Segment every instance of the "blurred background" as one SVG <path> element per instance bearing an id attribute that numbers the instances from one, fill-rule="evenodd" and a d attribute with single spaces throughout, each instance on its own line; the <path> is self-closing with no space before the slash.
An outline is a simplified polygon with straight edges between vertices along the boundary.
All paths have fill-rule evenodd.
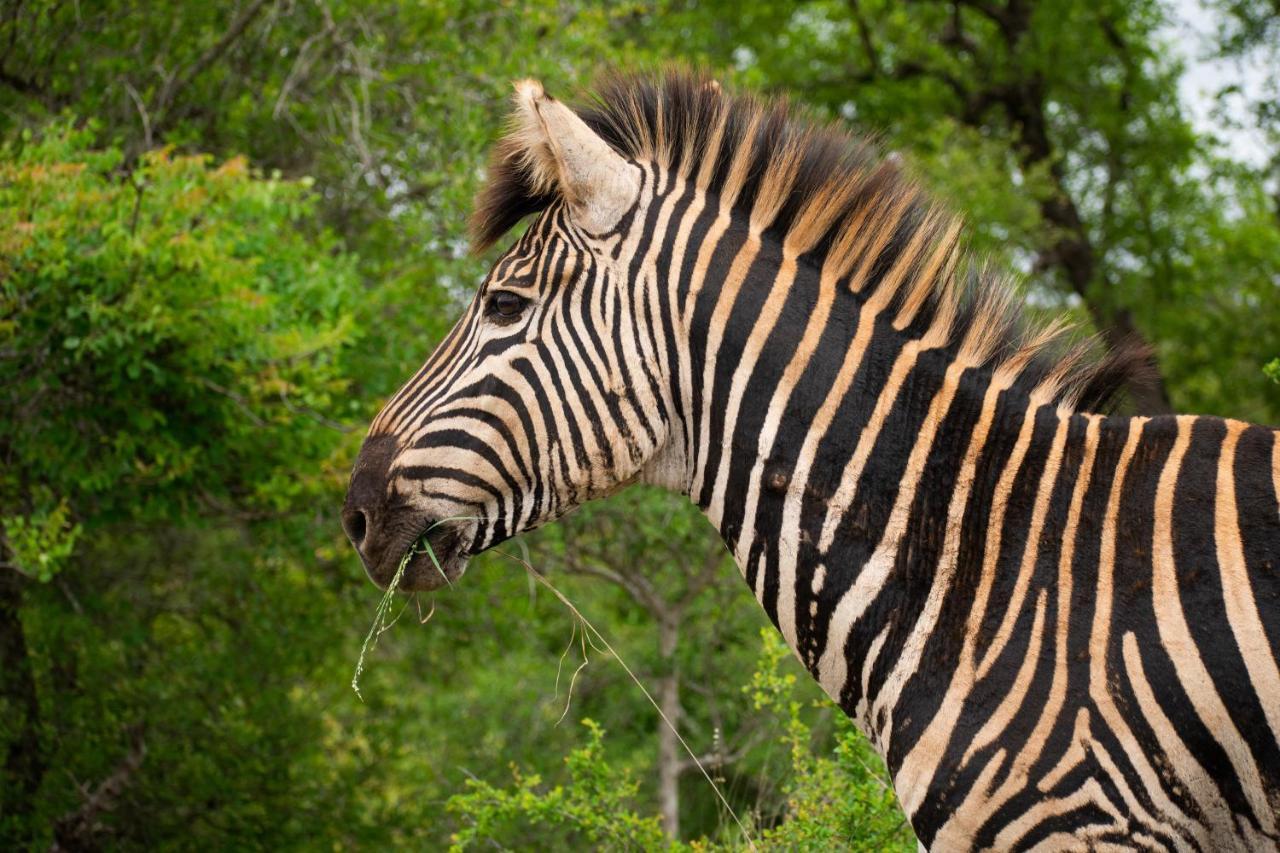
<path id="1" fill-rule="evenodd" d="M 588 616 L 663 706 L 726 799 L 732 814 L 616 660 L 592 647 L 571 612 L 512 559 L 485 554 L 455 590 L 413 603 L 367 658 L 359 699 L 349 683 L 379 598 L 341 532 L 337 515 L 354 455 L 370 417 L 441 339 L 492 259 L 469 256 L 464 224 L 490 144 L 500 135 L 512 78 L 533 76 L 570 101 L 605 67 L 650 68 L 672 60 L 711 68 L 725 84 L 781 94 L 824 117 L 876 135 L 920 180 L 967 217 L 974 249 L 1023 274 L 1032 310 L 1070 313 L 1104 336 L 1138 335 L 1154 347 L 1159 376 L 1131 392 L 1129 407 L 1280 421 L 1280 13 L 1276 0 L 854 0 L 798 3 L 331 0 L 0 0 L 0 846 L 11 849 L 471 847 L 651 849 L 678 843 L 741 848 L 747 830 L 763 848 L 915 849 L 875 756 L 782 648 L 710 528 L 684 500 L 636 488 L 512 545 Z"/>

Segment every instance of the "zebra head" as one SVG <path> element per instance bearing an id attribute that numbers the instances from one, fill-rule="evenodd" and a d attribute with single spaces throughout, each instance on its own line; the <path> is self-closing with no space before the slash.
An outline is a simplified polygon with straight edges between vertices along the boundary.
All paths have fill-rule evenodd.
<path id="1" fill-rule="evenodd" d="M 460 577 L 471 555 L 564 514 L 589 499 L 606 496 L 632 481 L 667 441 L 667 383 L 644 312 L 652 308 L 632 264 L 636 241 L 631 223 L 642 221 L 651 177 L 637 162 L 624 158 L 570 109 L 545 94 L 538 82 L 525 81 L 516 85 L 514 129 L 495 151 L 489 190 L 481 197 L 475 220 L 478 244 L 484 246 L 526 214 L 541 209 L 540 215 L 486 276 L 467 310 L 419 371 L 389 401 L 372 424 L 353 471 L 343 513 L 343 524 L 374 583 L 387 587 L 403 559 L 425 537 L 439 563 L 423 552 L 412 556 L 398 588 L 429 590 Z M 500 187 L 521 186 L 523 203 Z"/>

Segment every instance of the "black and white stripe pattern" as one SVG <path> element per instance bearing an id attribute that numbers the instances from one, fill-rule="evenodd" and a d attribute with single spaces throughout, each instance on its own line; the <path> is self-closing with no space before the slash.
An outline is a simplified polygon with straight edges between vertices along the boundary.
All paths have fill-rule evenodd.
<path id="1" fill-rule="evenodd" d="M 641 477 L 688 494 L 719 529 L 755 595 L 801 660 L 885 756 L 906 814 L 926 848 L 1272 850 L 1280 845 L 1280 436 L 1269 428 L 1207 417 L 1129 418 L 1091 414 L 1125 367 L 1126 355 L 1095 360 L 1086 346 L 1059 347 L 1060 329 L 1022 329 L 996 278 L 968 264 L 957 247 L 958 226 L 855 140 L 792 118 L 785 107 L 728 96 L 707 80 L 679 75 L 610 81 L 582 121 L 639 175 L 639 192 L 604 231 L 581 227 L 582 193 L 555 186 L 571 144 L 539 139 L 534 125 L 504 142 L 476 218 L 477 243 L 488 245 L 528 212 L 542 213 L 494 269 L 460 324 L 372 424 L 371 440 L 392 436 L 398 451 L 386 470 L 386 490 L 428 516 L 477 516 L 467 549 L 473 553 Z M 528 304 L 513 321 L 490 310 L 498 291 L 517 292 Z"/>

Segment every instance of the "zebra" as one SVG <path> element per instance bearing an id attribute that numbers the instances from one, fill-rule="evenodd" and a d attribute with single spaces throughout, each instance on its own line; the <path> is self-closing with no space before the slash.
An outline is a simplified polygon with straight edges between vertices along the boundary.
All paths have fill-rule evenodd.
<path id="1" fill-rule="evenodd" d="M 1267 427 L 1214 417 L 1109 415 L 1109 401 L 1147 356 L 1078 340 L 1063 323 L 1028 322 L 1002 274 L 963 251 L 960 224 L 867 141 L 778 101 L 730 92 L 695 71 L 606 77 L 587 106 L 571 109 L 530 79 L 516 83 L 510 130 L 496 146 L 471 222 L 474 247 L 483 252 L 530 215 L 530 225 L 496 263 L 452 331 L 374 419 L 353 469 L 342 521 L 372 580 L 383 588 L 424 536 L 441 562 L 413 555 L 399 583 L 404 590 L 428 590 L 460 578 L 470 556 L 638 481 L 686 494 L 716 527 L 764 611 L 814 678 L 880 752 L 921 849 L 1101 849 L 1254 850 L 1280 847 L 1280 434 Z"/>

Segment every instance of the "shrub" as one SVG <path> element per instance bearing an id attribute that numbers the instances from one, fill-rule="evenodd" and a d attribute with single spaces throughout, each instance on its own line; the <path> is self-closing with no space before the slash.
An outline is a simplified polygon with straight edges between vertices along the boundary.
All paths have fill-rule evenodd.
<path id="1" fill-rule="evenodd" d="M 66 560 L 77 521 L 220 513 L 232 505 L 241 516 L 279 509 L 297 500 L 312 480 L 298 463 L 322 460 L 334 447 L 335 433 L 320 423 L 340 402 L 346 382 L 338 362 L 342 347 L 352 339 L 351 307 L 360 293 L 352 260 L 338 253 L 333 237 L 300 226 L 312 213 L 307 184 L 256 175 L 237 157 L 216 166 L 205 156 L 174 156 L 168 149 L 148 153 L 129 169 L 119 149 L 90 150 L 88 133 L 62 121 L 37 137 L 29 133 L 0 153 L 0 412 L 0 456 L 0 517 L 18 568 L 46 579 L 52 574 L 51 560 Z"/>

